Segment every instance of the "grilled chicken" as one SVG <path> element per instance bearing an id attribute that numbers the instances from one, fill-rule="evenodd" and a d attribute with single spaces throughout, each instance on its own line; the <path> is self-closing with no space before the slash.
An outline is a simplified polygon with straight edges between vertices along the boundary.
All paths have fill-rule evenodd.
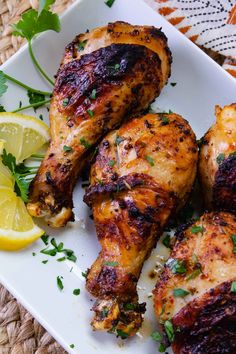
<path id="1" fill-rule="evenodd" d="M 72 194 L 74 186 L 88 156 L 89 151 L 106 132 L 118 126 L 125 117 L 142 112 L 159 94 L 170 74 L 171 55 L 165 35 L 159 30 L 153 27 L 141 26 L 133 26 L 120 21 L 84 34 L 78 35 L 73 42 L 66 47 L 65 54 L 58 72 L 50 108 L 51 143 L 49 149 L 31 186 L 28 208 L 31 215 L 37 217 L 44 217 L 49 224 L 54 227 L 64 226 L 69 220 L 73 220 L 72 204 Z"/>
<path id="2" fill-rule="evenodd" d="M 100 254 L 88 273 L 86 285 L 88 291 L 98 299 L 93 308 L 95 314 L 92 324 L 94 329 L 111 331 L 123 338 L 134 335 L 142 323 L 142 314 L 145 310 L 145 304 L 139 304 L 136 286 L 144 262 L 155 245 L 170 216 L 185 203 L 193 184 L 196 173 L 198 153 L 195 136 L 187 121 L 177 114 L 166 114 L 148 114 L 124 124 L 120 129 L 109 133 L 99 146 L 99 151 L 91 171 L 91 184 L 86 193 L 84 200 L 92 209 L 98 237 L 102 247 Z"/>
<path id="3" fill-rule="evenodd" d="M 236 341 L 236 216 L 226 212 L 214 212 L 205 214 L 194 224 L 177 232 L 177 242 L 166 265 L 160 281 L 156 286 L 154 293 L 154 301 L 156 314 L 160 323 L 166 330 L 168 339 L 172 342 L 173 354 L 198 354 L 235 353 Z M 165 334 L 162 340 L 165 344 Z"/>
<path id="4" fill-rule="evenodd" d="M 208 131 L 204 137 L 200 151 L 199 168 L 199 176 L 203 189 L 207 207 L 211 209 L 226 210 L 236 213 L 236 104 L 232 104 L 223 108 L 216 106 L 216 122 Z"/>

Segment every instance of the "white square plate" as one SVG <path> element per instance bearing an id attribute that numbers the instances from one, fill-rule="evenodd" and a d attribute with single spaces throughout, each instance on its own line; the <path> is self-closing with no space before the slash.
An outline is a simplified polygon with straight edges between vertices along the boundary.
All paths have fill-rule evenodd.
<path id="1" fill-rule="evenodd" d="M 125 342 L 107 334 L 93 332 L 89 324 L 91 319 L 91 299 L 84 289 L 85 281 L 81 273 L 91 266 L 98 253 L 99 248 L 93 224 L 89 217 L 90 212 L 82 201 L 83 191 L 78 184 L 74 196 L 75 211 L 77 218 L 84 219 L 85 229 L 81 228 L 79 220 L 61 230 L 52 230 L 41 224 L 51 236 L 56 236 L 59 241 L 63 241 L 66 247 L 73 249 L 78 257 L 76 265 L 70 261 L 59 263 L 51 256 L 47 264 L 42 264 L 42 260 L 48 258 L 39 252 L 44 247 L 41 239 L 29 249 L 14 254 L 0 252 L 0 280 L 16 297 L 64 347 L 68 352 L 86 354 L 98 353 L 107 354 L 131 353 L 142 354 L 157 354 L 157 345 L 150 338 L 150 334 L 155 328 L 155 320 L 152 307 L 152 299 L 148 298 L 148 294 L 154 286 L 155 281 L 151 281 L 148 276 L 149 271 L 155 267 L 157 249 L 146 263 L 139 284 L 142 288 L 139 290 L 140 300 L 147 302 L 147 311 L 141 332 L 143 339 L 137 336 Z M 34 42 L 35 53 L 43 67 L 51 76 L 55 74 L 59 65 L 65 46 L 77 34 L 112 21 L 119 20 L 127 21 L 133 24 L 144 24 L 162 27 L 169 40 L 169 45 L 173 54 L 172 76 L 156 102 L 156 106 L 179 113 L 189 120 L 198 137 L 202 136 L 214 120 L 214 104 L 225 105 L 236 101 L 236 81 L 173 27 L 141 0 L 116 0 L 112 8 L 107 7 L 102 0 L 82 0 L 75 3 L 62 18 L 62 29 L 60 33 L 49 32 L 42 35 Z M 1 69 L 31 86 L 47 90 L 48 88 L 36 72 L 29 58 L 27 48 L 25 47 L 3 65 Z M 20 100 L 27 104 L 27 99 L 25 91 L 9 83 L 9 89 L 1 101 L 7 110 L 14 110 L 18 105 Z M 64 276 L 64 289 L 61 293 L 57 288 L 56 279 L 58 275 Z M 38 116 L 42 111 L 47 117 L 47 110 L 38 110 L 36 114 L 32 111 L 23 112 Z M 81 288 L 81 294 L 77 297 L 72 294 L 74 288 Z M 178 82 L 175 87 L 170 86 L 170 82 Z M 74 349 L 69 348 L 72 343 L 76 345 Z M 31 256 L 33 252 L 37 253 L 35 257 Z"/>

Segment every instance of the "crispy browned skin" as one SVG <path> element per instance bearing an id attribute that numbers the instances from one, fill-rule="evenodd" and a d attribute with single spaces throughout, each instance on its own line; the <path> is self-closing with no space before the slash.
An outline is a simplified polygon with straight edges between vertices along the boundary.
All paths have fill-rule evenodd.
<path id="1" fill-rule="evenodd" d="M 203 188 L 206 204 L 207 207 L 211 209 L 226 210 L 236 213 L 236 104 L 232 104 L 223 108 L 216 106 L 216 122 L 208 131 L 203 138 L 203 142 L 200 150 L 199 167 L 199 176 Z"/>
<path id="2" fill-rule="evenodd" d="M 49 149 L 31 186 L 28 208 L 31 215 L 45 218 L 51 226 L 57 227 L 64 226 L 68 221 L 73 219 L 72 206 L 72 193 L 76 180 L 82 169 L 89 148 L 95 145 L 104 134 L 120 124 L 124 118 L 132 114 L 141 112 L 146 109 L 159 93 L 167 81 L 170 72 L 171 56 L 165 35 L 159 30 L 153 27 L 141 26 L 134 26 L 121 22 L 116 22 L 107 26 L 96 29 L 88 33 L 77 36 L 73 42 L 67 46 L 62 63 L 58 72 L 50 109 L 51 142 Z M 64 151 L 63 146 L 69 147 L 70 151 Z M 80 52 L 82 43 L 85 48 Z"/>
<path id="3" fill-rule="evenodd" d="M 158 282 L 154 291 L 154 302 L 156 315 L 161 324 L 165 324 L 167 320 L 172 321 L 174 332 L 174 340 L 172 347 L 175 354 L 196 354 L 235 353 L 236 343 L 236 293 L 231 290 L 232 282 L 236 280 L 236 252 L 231 236 L 236 235 L 236 215 L 225 212 L 205 213 L 196 223 L 176 234 L 178 240 L 164 269 L 160 282 Z M 183 297 L 175 297 L 173 292 L 177 289 L 182 289 L 190 293 Z M 176 261 L 187 269 L 181 274 L 176 272 L 176 268 L 172 267 Z M 165 334 L 162 339 L 165 341 Z"/>
<path id="4" fill-rule="evenodd" d="M 195 136 L 186 120 L 176 114 L 149 114 L 140 118 L 135 119 L 107 135 L 100 145 L 98 155 L 91 171 L 91 185 L 86 192 L 85 201 L 92 207 L 98 238 L 103 248 L 88 274 L 86 286 L 89 292 L 99 299 L 94 307 L 95 315 L 92 323 L 93 329 L 110 330 L 119 335 L 123 332 L 130 336 L 134 335 L 142 323 L 142 313 L 145 309 L 144 304 L 139 305 L 136 286 L 144 262 L 153 248 L 170 216 L 176 209 L 184 204 L 191 189 L 195 178 L 198 153 Z"/>

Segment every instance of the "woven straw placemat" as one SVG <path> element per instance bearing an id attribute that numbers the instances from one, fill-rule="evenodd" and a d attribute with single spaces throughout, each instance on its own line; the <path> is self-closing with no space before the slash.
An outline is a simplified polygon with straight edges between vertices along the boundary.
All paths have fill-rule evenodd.
<path id="1" fill-rule="evenodd" d="M 0 354 L 67 354 L 60 346 L 45 330 L 12 296 L 0 283 Z M 4 62 L 21 47 L 24 41 L 19 37 L 12 36 L 11 24 L 16 23 L 23 12 L 29 9 L 38 7 L 38 0 L 0 0 L 0 65 Z M 75 0 L 57 0 L 53 8 L 54 12 L 61 13 Z M 210 50 L 204 50 L 215 60 L 222 65 L 224 57 Z"/>

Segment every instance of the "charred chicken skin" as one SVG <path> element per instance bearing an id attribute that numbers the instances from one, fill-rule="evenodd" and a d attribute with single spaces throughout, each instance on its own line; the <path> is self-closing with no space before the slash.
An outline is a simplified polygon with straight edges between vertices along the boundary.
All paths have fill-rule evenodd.
<path id="1" fill-rule="evenodd" d="M 198 153 L 195 136 L 187 121 L 177 114 L 148 114 L 140 118 L 137 118 L 123 125 L 120 129 L 109 133 L 99 146 L 99 151 L 91 171 L 91 186 L 86 190 L 85 202 L 92 207 L 94 220 L 98 237 L 102 247 L 100 254 L 88 273 L 86 285 L 88 291 L 98 299 L 93 308 L 95 315 L 92 323 L 93 329 L 112 331 L 123 338 L 134 335 L 141 325 L 142 321 L 142 314 L 145 310 L 145 304 L 139 304 L 136 286 L 144 262 L 147 258 L 158 239 L 171 214 L 184 204 L 192 187 L 196 173 Z"/>
<path id="2" fill-rule="evenodd" d="M 54 227 L 64 226 L 69 220 L 73 220 L 72 204 L 72 194 L 74 186 L 90 150 L 106 132 L 118 126 L 124 118 L 132 114 L 137 114 L 148 108 L 149 104 L 159 95 L 170 74 L 171 55 L 165 35 L 159 30 L 153 27 L 141 26 L 133 26 L 123 22 L 115 22 L 76 37 L 74 41 L 67 46 L 57 76 L 50 107 L 50 118 L 51 140 L 50 146 L 37 174 L 31 185 L 28 209 L 31 215 L 37 217 L 44 217 L 49 224 Z"/>
<path id="3" fill-rule="evenodd" d="M 203 189 L 207 207 L 211 209 L 226 210 L 236 213 L 236 104 L 232 104 L 223 108 L 216 106 L 216 122 L 208 131 L 204 137 L 200 151 L 199 166 L 199 176 Z"/>
<path id="4" fill-rule="evenodd" d="M 172 343 L 174 354 L 196 354 L 235 353 L 236 343 L 236 252 L 235 248 L 236 236 L 236 216 L 226 212 L 206 213 L 194 224 L 177 232 L 177 241 L 166 265 L 160 281 L 154 291 L 154 301 L 156 314 L 160 323 L 166 330 L 167 336 Z M 165 342 L 165 334 L 162 341 Z"/>

